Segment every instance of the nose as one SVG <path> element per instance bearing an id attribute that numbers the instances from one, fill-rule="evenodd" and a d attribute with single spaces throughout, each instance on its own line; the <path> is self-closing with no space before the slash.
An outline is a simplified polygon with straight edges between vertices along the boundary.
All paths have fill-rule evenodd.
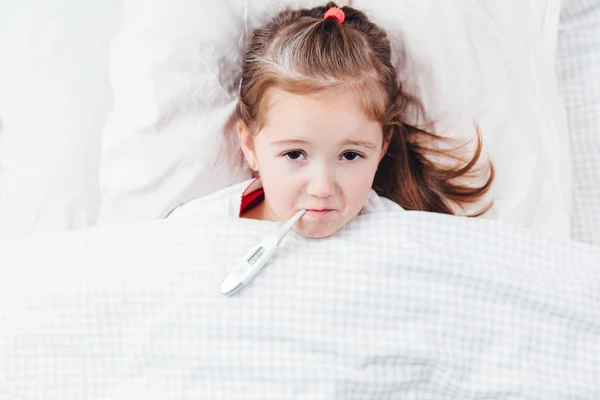
<path id="1" fill-rule="evenodd" d="M 309 179 L 307 186 L 307 193 L 313 197 L 322 198 L 327 198 L 335 193 L 335 181 L 332 175 L 332 171 L 329 171 L 328 168 L 323 167 L 318 169 Z"/>

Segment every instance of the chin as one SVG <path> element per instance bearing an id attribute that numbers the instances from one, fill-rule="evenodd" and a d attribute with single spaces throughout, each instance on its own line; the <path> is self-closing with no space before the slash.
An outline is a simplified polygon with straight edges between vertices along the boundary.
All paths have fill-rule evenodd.
<path id="1" fill-rule="evenodd" d="M 328 237 L 336 233 L 341 227 L 323 226 L 310 226 L 313 224 L 298 223 L 295 230 L 296 232 L 306 238 L 315 239 L 319 239 Z"/>

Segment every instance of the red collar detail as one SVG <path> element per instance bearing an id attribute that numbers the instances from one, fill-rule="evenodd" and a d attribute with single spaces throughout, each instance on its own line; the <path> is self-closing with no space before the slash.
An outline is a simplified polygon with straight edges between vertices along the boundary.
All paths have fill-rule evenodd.
<path id="1" fill-rule="evenodd" d="M 264 200 L 264 191 L 262 187 L 257 188 L 249 193 L 247 193 L 250 188 L 260 179 L 257 177 L 248 185 L 242 194 L 239 213 L 238 216 L 239 218 L 245 212 L 255 207 L 259 204 Z"/>

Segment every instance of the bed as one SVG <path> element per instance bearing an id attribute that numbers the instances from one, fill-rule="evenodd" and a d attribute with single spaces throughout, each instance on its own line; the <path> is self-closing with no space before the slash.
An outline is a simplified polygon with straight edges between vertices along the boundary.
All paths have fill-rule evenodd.
<path id="1" fill-rule="evenodd" d="M 304 0 L 251 2 L 230 0 L 211 5 L 185 0 L 116 0 L 96 5 L 67 1 L 42 3 L 32 0 L 11 6 L 0 18 L 0 47 L 5 58 L 0 66 L 0 275 L 0 399 L 195 399 L 419 399 L 600 399 L 600 133 L 600 2 L 590 0 L 439 3 L 435 1 L 351 1 L 352 5 L 367 10 L 389 33 L 397 47 L 400 78 L 442 120 L 437 127 L 442 133 L 465 132 L 474 119 L 482 126 L 486 151 L 498 166 L 499 178 L 493 194 L 498 201 L 494 214 L 476 219 L 421 212 L 397 212 L 359 216 L 330 239 L 310 240 L 291 233 L 270 263 L 242 292 L 228 298 L 219 293 L 219 284 L 238 257 L 278 225 L 274 223 L 216 217 L 163 219 L 174 206 L 248 177 L 233 139 L 226 135 L 236 103 L 235 80 L 246 34 L 283 6 L 320 4 Z"/>

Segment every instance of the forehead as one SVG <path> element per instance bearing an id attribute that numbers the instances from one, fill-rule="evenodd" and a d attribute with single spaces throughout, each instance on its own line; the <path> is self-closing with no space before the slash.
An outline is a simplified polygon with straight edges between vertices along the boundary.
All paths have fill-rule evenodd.
<path id="1" fill-rule="evenodd" d="M 301 136 L 311 135 L 324 136 L 343 136 L 355 139 L 363 139 L 367 136 L 372 136 L 381 132 L 381 128 L 379 123 L 367 117 L 362 108 L 361 96 L 360 92 L 348 90 L 327 91 L 311 94 L 296 95 L 279 89 L 273 88 L 266 93 L 266 110 L 264 132 L 270 135 Z"/>

